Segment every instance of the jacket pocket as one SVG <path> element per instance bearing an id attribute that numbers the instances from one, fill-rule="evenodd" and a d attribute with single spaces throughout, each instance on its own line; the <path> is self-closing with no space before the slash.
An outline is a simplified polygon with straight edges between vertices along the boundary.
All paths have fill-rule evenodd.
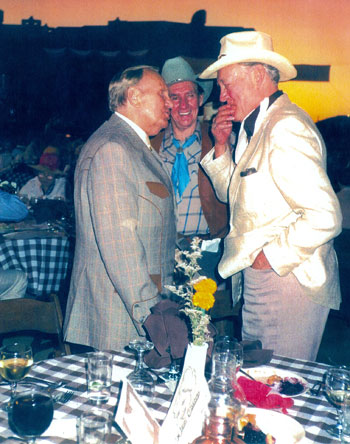
<path id="1" fill-rule="evenodd" d="M 153 182 L 147 181 L 146 184 L 150 192 L 155 195 L 163 199 L 164 199 L 170 196 L 168 189 L 162 183 L 158 182 Z"/>

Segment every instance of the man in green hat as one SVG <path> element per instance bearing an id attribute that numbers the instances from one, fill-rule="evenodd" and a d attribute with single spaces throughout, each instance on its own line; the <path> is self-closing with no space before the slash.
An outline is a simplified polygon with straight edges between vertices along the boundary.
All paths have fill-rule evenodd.
<path id="1" fill-rule="evenodd" d="M 152 146 L 157 150 L 165 165 L 172 179 L 177 202 L 177 222 L 178 244 L 181 248 L 188 248 L 194 236 L 205 239 L 223 238 L 226 233 L 227 229 L 227 212 L 226 205 L 218 201 L 210 182 L 199 166 L 200 161 L 212 147 L 212 143 L 208 133 L 209 127 L 207 123 L 200 123 L 198 117 L 199 109 L 209 97 L 213 86 L 212 81 L 202 81 L 198 79 L 190 65 L 181 56 L 167 60 L 164 64 L 161 74 L 167 85 L 173 106 L 171 110 L 171 118 L 168 127 L 152 140 Z M 216 277 L 214 272 L 219 258 L 219 251 L 215 256 L 211 254 L 205 258 L 206 266 L 202 262 L 203 273 L 212 278 Z"/>

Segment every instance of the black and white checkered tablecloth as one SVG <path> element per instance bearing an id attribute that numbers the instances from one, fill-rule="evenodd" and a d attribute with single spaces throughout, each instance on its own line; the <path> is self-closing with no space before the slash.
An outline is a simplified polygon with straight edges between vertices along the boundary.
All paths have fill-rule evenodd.
<path id="1" fill-rule="evenodd" d="M 72 355 L 61 358 L 44 361 L 32 368 L 30 375 L 52 381 L 65 381 L 76 390 L 73 399 L 64 405 L 56 404 L 55 417 L 68 418 L 77 418 L 84 411 L 91 409 L 91 405 L 88 401 L 86 390 L 85 355 Z M 288 410 L 289 415 L 299 422 L 305 428 L 306 438 L 302 440 L 302 444 L 320 443 L 329 444 L 337 442 L 334 438 L 330 437 L 324 429 L 327 424 L 334 424 L 336 420 L 336 411 L 328 402 L 323 394 L 315 396 L 308 392 L 294 398 L 294 406 Z M 321 381 L 322 377 L 328 366 L 324 364 L 274 356 L 270 364 L 271 366 L 298 374 L 307 380 L 311 388 L 317 382 Z M 114 413 L 118 395 L 120 378 L 133 369 L 135 362 L 134 355 L 127 352 L 114 352 L 114 363 L 112 395 L 108 403 L 103 407 Z M 159 420 L 163 420 L 170 405 L 172 394 L 165 384 L 157 384 L 155 398 L 150 406 L 155 417 Z M 13 435 L 8 427 L 7 414 L 0 409 L 0 443 L 5 442 L 10 444 L 9 436 Z M 0 403 L 3 404 L 9 395 L 9 386 L 0 386 Z M 50 438 L 47 442 L 66 444 L 73 441 L 68 441 L 61 438 Z M 60 387 L 59 391 L 66 390 Z"/>
<path id="2" fill-rule="evenodd" d="M 0 268 L 7 269 L 21 269 L 27 273 L 28 279 L 28 291 L 35 296 L 39 296 L 58 291 L 62 282 L 65 278 L 67 273 L 69 261 L 69 240 L 65 237 L 58 236 L 54 237 L 36 237 L 28 239 L 4 239 L 0 241 Z"/>

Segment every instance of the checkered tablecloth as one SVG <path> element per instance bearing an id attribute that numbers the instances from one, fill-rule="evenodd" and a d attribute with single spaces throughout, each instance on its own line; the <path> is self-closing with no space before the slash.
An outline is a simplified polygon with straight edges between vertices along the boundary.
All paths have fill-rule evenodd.
<path id="1" fill-rule="evenodd" d="M 66 381 L 70 388 L 75 390 L 75 395 L 66 405 L 55 404 L 55 418 L 78 418 L 83 411 L 91 409 L 87 396 L 86 390 L 85 355 L 71 355 L 66 357 L 44 361 L 32 368 L 30 375 L 52 381 Z M 303 426 L 306 432 L 306 437 L 301 444 L 322 443 L 329 444 L 337 442 L 323 429 L 328 424 L 334 424 L 336 420 L 336 411 L 328 402 L 322 393 L 318 397 L 307 392 L 294 398 L 294 406 L 288 410 L 289 414 Z M 306 379 L 311 387 L 317 382 L 321 381 L 322 377 L 328 366 L 320 363 L 310 362 L 275 356 L 270 363 L 271 366 L 298 374 Z M 120 378 L 134 368 L 135 358 L 130 352 L 114 352 L 114 363 L 112 395 L 108 403 L 103 407 L 114 413 L 116 405 Z M 172 394 L 165 384 L 157 384 L 154 401 L 149 404 L 154 416 L 161 422 L 164 418 L 170 405 Z M 14 435 L 8 427 L 7 414 L 0 409 L 0 442 L 12 443 L 8 436 Z M 0 386 L 0 403 L 4 403 L 10 394 L 8 386 Z M 60 444 L 74 442 L 66 439 L 50 437 L 47 442 Z M 59 392 L 67 389 L 60 387 Z M 40 444 L 45 442 L 40 440 Z"/>
<path id="2" fill-rule="evenodd" d="M 7 269 L 21 269 L 27 273 L 28 279 L 28 291 L 35 296 L 39 296 L 53 292 L 58 292 L 59 288 L 67 273 L 69 261 L 69 240 L 65 237 L 58 236 L 54 237 L 38 237 L 27 239 L 9 239 L 3 238 L 0 242 L 0 268 Z"/>

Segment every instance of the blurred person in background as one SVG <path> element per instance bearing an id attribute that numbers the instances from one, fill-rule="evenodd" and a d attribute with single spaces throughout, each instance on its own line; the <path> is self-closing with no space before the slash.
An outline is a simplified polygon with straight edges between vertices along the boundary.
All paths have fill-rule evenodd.
<path id="1" fill-rule="evenodd" d="M 33 164 L 39 160 L 38 150 L 40 149 L 40 144 L 38 140 L 34 139 L 26 146 L 17 146 L 11 151 L 12 156 L 12 160 L 11 164 L 8 164 L 7 168 L 0 172 L 0 180 L 3 181 L 7 180 L 8 182 L 12 182 L 16 183 L 17 190 L 19 190 L 31 179 L 36 175 L 35 171 L 29 166 Z"/>
<path id="2" fill-rule="evenodd" d="M 0 269 L 0 300 L 9 299 L 22 298 L 25 296 L 27 285 L 27 278 L 26 273 L 21 270 L 9 269 Z M 28 214 L 27 206 L 15 195 L 0 190 L 0 222 L 18 222 L 26 218 Z"/>
<path id="3" fill-rule="evenodd" d="M 55 199 L 66 200 L 66 179 L 64 176 L 64 172 L 59 169 L 60 161 L 57 148 L 50 146 L 48 146 L 43 152 L 37 165 L 30 166 L 36 171 L 37 175 L 28 181 L 19 191 L 19 195 L 28 198 L 29 202 L 32 199 Z"/>

